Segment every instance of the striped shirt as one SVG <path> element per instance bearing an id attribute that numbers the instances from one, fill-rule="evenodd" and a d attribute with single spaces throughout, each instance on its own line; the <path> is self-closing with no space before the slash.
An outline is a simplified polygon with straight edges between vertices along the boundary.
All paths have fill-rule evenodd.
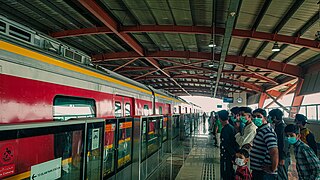
<path id="1" fill-rule="evenodd" d="M 253 141 L 253 146 L 251 151 L 250 152 L 250 167 L 252 170 L 256 170 L 261 171 L 263 166 L 267 166 L 272 164 L 271 159 L 271 157 L 269 153 L 269 150 L 273 148 L 277 148 L 277 139 L 275 131 L 267 124 L 263 125 L 257 129 L 257 133 Z"/>
<path id="2" fill-rule="evenodd" d="M 294 153 L 295 153 L 296 162 L 297 166 L 296 167 L 298 172 L 299 178 L 299 180 L 320 180 L 320 161 L 311 148 L 300 140 L 298 140 L 294 145 L 295 149 Z"/>

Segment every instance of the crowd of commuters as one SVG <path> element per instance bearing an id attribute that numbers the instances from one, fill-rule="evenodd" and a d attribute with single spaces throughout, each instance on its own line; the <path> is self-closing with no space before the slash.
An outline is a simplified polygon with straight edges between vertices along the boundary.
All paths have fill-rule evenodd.
<path id="1" fill-rule="evenodd" d="M 220 164 L 220 169 L 221 179 L 226 180 L 271 180 L 275 179 L 280 180 L 288 180 L 288 169 L 290 165 L 290 148 L 294 148 L 294 154 L 296 161 L 296 168 L 298 173 L 299 179 L 320 180 L 320 161 L 317 155 L 317 146 L 314 135 L 305 125 L 308 124 L 307 119 L 304 115 L 298 113 L 295 117 L 295 124 L 286 125 L 283 119 L 283 112 L 278 109 L 273 109 L 268 113 L 263 109 L 259 108 L 253 111 L 248 107 L 233 107 L 230 111 L 222 110 L 216 113 L 212 112 L 209 117 L 210 129 L 215 138 L 215 146 L 220 148 L 221 157 Z M 233 166 L 237 166 L 236 170 Z"/>

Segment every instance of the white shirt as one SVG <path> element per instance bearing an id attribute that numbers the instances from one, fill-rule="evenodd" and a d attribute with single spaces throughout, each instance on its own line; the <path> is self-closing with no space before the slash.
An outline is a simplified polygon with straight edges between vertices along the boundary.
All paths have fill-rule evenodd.
<path id="1" fill-rule="evenodd" d="M 240 148 L 244 145 L 246 144 L 250 144 L 252 147 L 253 143 L 253 140 L 256 134 L 256 131 L 258 127 L 252 122 L 251 123 L 245 126 L 243 130 L 243 134 L 242 137 L 240 132 L 235 135 L 236 141 L 239 144 Z"/>

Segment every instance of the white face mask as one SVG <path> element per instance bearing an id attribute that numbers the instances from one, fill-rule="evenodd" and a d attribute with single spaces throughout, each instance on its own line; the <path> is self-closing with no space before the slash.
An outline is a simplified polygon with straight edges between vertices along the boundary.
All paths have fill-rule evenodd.
<path id="1" fill-rule="evenodd" d="M 245 159 L 237 158 L 236 157 L 235 162 L 238 166 L 244 166 L 245 165 L 244 160 Z"/>

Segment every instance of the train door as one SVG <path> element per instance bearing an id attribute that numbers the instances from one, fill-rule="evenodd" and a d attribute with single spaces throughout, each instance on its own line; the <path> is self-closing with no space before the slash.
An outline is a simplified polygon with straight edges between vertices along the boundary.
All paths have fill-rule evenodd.
<path id="1" fill-rule="evenodd" d="M 114 99 L 115 99 L 115 117 L 129 117 L 134 115 L 133 102 L 133 98 L 127 97 L 116 95 Z"/>

